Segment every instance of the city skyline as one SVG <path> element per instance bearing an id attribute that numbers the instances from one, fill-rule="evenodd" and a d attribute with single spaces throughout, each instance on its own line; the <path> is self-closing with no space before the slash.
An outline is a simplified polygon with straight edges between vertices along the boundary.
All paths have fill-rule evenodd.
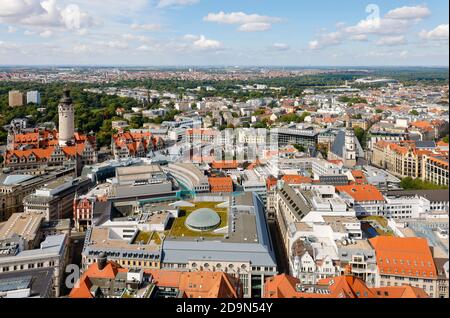
<path id="1" fill-rule="evenodd" d="M 23 0 L 17 1 L 7 0 L 0 3 L 0 65 L 88 65 L 161 66 L 189 65 L 198 66 L 221 66 L 225 65 L 248 66 L 436 66 L 448 67 L 448 3 L 441 1 L 399 1 L 392 3 L 387 1 L 365 2 L 357 1 L 309 3 L 296 1 L 283 1 L 282 5 L 273 1 L 231 1 L 183 0 L 131 0 L 126 2 L 111 0 L 94 3 L 86 0 Z"/>

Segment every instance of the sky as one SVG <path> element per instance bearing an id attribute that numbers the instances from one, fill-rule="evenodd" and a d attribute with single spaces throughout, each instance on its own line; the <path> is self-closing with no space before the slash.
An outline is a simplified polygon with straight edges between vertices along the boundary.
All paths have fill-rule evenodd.
<path id="1" fill-rule="evenodd" d="M 449 66 L 449 0 L 412 1 L 408 0 L 341 0 L 129 0 L 0 0 L 0 65 L 125 65 L 154 66 L 177 65 L 295 66 Z"/>

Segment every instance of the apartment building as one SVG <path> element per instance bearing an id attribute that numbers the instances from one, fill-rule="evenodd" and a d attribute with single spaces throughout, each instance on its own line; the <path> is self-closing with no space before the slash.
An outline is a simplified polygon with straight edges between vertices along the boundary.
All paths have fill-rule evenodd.
<path id="1" fill-rule="evenodd" d="M 445 186 L 449 186 L 449 162 L 448 151 L 447 155 L 441 154 L 443 155 L 437 155 L 427 154 L 422 157 L 422 170 L 423 172 L 421 178 L 425 181 L 439 185 Z"/>
<path id="2" fill-rule="evenodd" d="M 413 141 L 404 141 L 396 143 L 381 141 L 374 145 L 372 155 L 372 163 L 377 166 L 387 170 L 397 176 L 402 178 L 409 177 L 417 179 L 418 178 L 439 185 L 449 185 L 449 168 L 448 151 L 443 151 L 436 147 L 428 148 L 420 147 L 423 142 Z"/>
<path id="3" fill-rule="evenodd" d="M 23 106 L 26 102 L 25 94 L 19 91 L 10 91 L 9 94 L 9 107 L 16 107 Z"/>

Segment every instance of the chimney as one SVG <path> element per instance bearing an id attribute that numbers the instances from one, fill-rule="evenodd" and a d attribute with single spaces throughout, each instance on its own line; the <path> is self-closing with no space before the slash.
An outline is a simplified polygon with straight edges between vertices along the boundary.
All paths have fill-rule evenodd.
<path id="1" fill-rule="evenodd" d="M 101 271 L 106 267 L 107 263 L 107 258 L 106 253 L 102 252 L 99 256 L 97 260 L 98 269 Z"/>

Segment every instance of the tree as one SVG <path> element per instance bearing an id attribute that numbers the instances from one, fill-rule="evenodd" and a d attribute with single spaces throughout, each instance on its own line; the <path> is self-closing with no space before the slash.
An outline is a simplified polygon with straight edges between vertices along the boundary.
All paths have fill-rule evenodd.
<path id="1" fill-rule="evenodd" d="M 266 112 L 265 111 L 264 109 L 257 109 L 253 114 L 253 116 L 257 116 L 262 115 Z"/>
<path id="2" fill-rule="evenodd" d="M 294 144 L 294 147 L 300 152 L 305 152 L 306 150 L 304 146 L 299 144 Z"/>
<path id="3" fill-rule="evenodd" d="M 410 113 L 410 115 L 414 116 L 418 116 L 419 114 L 420 113 L 416 110 L 412 110 Z"/>
<path id="4" fill-rule="evenodd" d="M 359 127 L 354 127 L 355 135 L 357 138 L 359 142 L 363 148 L 364 149 L 365 149 L 367 136 L 367 132 L 363 129 Z"/>
<path id="5" fill-rule="evenodd" d="M 424 181 L 420 179 L 414 179 L 410 177 L 409 177 L 402 179 L 400 185 L 403 189 L 408 190 L 433 190 L 444 189 L 448 189 L 448 187 L 444 186 L 437 185 L 429 182 Z"/>
<path id="6" fill-rule="evenodd" d="M 260 128 L 267 129 L 268 127 L 266 122 L 262 121 L 260 122 L 255 122 L 257 123 L 253 124 L 253 128 L 259 129 Z"/>
<path id="7" fill-rule="evenodd" d="M 448 144 L 449 142 L 449 135 L 448 135 L 444 137 L 442 141 Z"/>

